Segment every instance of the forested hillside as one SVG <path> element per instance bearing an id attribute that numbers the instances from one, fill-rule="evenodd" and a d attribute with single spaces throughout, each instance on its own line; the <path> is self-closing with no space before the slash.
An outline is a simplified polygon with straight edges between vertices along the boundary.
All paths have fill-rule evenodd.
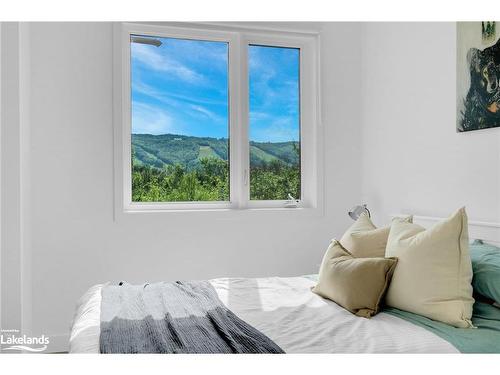
<path id="1" fill-rule="evenodd" d="M 229 201 L 228 139 L 207 138 L 168 134 L 160 135 L 132 134 L 132 201 L 137 202 L 171 202 L 194 201 Z M 250 199 L 264 200 L 287 199 L 288 194 L 300 199 L 300 190 L 299 143 L 294 141 L 273 143 L 250 142 Z"/>
<path id="2" fill-rule="evenodd" d="M 163 169 L 168 165 L 180 164 L 190 170 L 194 169 L 200 165 L 200 160 L 204 158 L 215 158 L 227 161 L 228 155 L 228 139 L 224 138 L 194 137 L 181 135 L 167 134 L 161 135 L 139 134 L 132 134 L 132 143 L 134 159 L 134 165 L 139 166 L 147 165 L 156 168 Z M 298 164 L 298 153 L 295 151 L 298 146 L 298 142 L 283 142 L 275 143 L 253 142 L 250 142 L 250 161 L 252 166 L 256 166 L 263 165 L 274 160 L 278 160 L 288 165 Z"/>

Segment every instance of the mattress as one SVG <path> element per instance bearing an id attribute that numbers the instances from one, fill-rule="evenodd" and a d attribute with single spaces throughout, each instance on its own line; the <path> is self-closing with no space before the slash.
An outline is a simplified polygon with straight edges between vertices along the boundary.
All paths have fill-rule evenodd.
<path id="1" fill-rule="evenodd" d="M 381 313 L 369 319 L 357 317 L 336 304 L 311 292 L 311 288 L 316 284 L 310 276 L 284 278 L 279 277 L 259 278 L 221 278 L 210 280 L 221 301 L 239 317 L 268 336 L 287 353 L 458 353 L 457 349 L 444 339 L 421 327 L 391 314 Z M 78 302 L 70 337 L 70 353 L 99 353 L 101 285 L 96 285 L 88 290 Z"/>

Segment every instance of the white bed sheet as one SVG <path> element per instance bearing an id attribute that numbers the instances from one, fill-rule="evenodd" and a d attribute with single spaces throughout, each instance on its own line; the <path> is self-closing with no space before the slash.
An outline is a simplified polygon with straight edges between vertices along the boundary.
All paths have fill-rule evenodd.
<path id="1" fill-rule="evenodd" d="M 361 318 L 355 316 L 333 302 L 322 298 L 310 291 L 315 282 L 307 277 L 292 277 L 288 278 L 272 277 L 255 279 L 243 278 L 223 278 L 210 280 L 222 302 L 239 317 L 268 336 L 287 353 L 455 353 L 459 351 L 445 340 L 422 328 L 389 314 L 381 313 L 370 319 Z M 99 353 L 101 285 L 95 285 L 79 300 L 70 337 L 70 353 Z"/>

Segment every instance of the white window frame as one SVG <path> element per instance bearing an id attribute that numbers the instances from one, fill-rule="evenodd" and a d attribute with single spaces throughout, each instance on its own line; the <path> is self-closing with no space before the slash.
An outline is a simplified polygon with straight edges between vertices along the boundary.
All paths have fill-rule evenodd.
<path id="1" fill-rule="evenodd" d="M 115 186 L 115 213 L 208 210 L 231 210 L 279 209 L 292 210 L 285 207 L 286 200 L 272 200 L 266 201 L 250 200 L 250 194 L 248 117 L 249 109 L 248 70 L 248 46 L 252 44 L 294 48 L 300 48 L 300 127 L 301 175 L 301 198 L 296 208 L 301 209 L 317 209 L 322 202 L 322 145 L 319 135 L 319 103 L 318 52 L 317 47 L 318 35 L 310 33 L 284 32 L 252 30 L 221 26 L 193 25 L 182 27 L 167 25 L 131 23 L 116 23 L 114 31 L 114 70 L 113 74 L 114 86 Z M 131 157 L 131 111 L 130 38 L 132 34 L 199 40 L 219 41 L 228 42 L 229 58 L 228 80 L 229 88 L 229 134 L 230 202 L 132 202 Z"/>

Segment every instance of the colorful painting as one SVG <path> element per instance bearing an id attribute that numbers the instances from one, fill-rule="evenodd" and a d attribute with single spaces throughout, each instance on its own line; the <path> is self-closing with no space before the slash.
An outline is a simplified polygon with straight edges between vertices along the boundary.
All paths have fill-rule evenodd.
<path id="1" fill-rule="evenodd" d="M 482 22 L 458 22 L 457 27 L 457 132 L 463 132 L 489 128 L 500 127 L 500 29 L 500 23 L 493 21 L 486 21 Z"/>

